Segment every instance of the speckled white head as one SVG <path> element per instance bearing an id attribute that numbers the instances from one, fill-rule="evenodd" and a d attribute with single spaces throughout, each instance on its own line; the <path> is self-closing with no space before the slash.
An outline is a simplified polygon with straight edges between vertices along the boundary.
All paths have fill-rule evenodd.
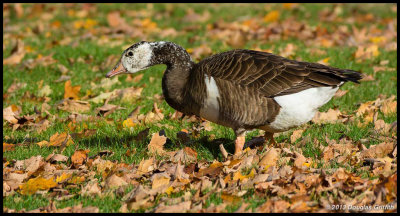
<path id="1" fill-rule="evenodd" d="M 153 50 L 154 46 L 150 43 L 146 42 L 142 42 L 133 45 L 125 50 L 122 55 L 120 60 L 114 68 L 113 70 L 107 73 L 106 77 L 111 77 L 119 74 L 126 73 L 135 73 L 146 69 L 150 66 L 153 55 Z"/>
<path id="2" fill-rule="evenodd" d="M 136 47 L 131 47 L 124 51 L 124 54 L 122 55 L 121 62 L 128 72 L 129 73 L 135 73 L 142 70 L 146 69 L 150 64 L 150 61 L 153 55 L 153 48 L 149 43 L 145 42 L 146 43 L 141 44 Z"/>

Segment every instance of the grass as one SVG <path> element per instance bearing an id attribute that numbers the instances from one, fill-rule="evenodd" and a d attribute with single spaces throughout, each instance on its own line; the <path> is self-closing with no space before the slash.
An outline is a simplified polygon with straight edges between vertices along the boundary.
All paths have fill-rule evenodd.
<path id="1" fill-rule="evenodd" d="M 193 128 L 193 123 L 165 118 L 159 123 L 173 127 L 160 127 L 156 125 L 140 125 L 130 130 L 115 127 L 122 122 L 135 107 L 142 106 L 140 113 L 145 114 L 152 109 L 153 104 L 152 95 L 157 94 L 162 95 L 161 80 L 165 66 L 161 65 L 147 69 L 141 81 L 137 83 L 126 81 L 126 76 L 118 76 L 120 82 L 112 87 L 116 89 L 146 85 L 139 100 L 134 104 L 117 101 L 111 103 L 127 108 L 116 112 L 106 117 L 114 120 L 115 124 L 108 124 L 105 120 L 97 122 L 84 122 L 89 129 L 97 129 L 97 134 L 91 137 L 75 141 L 76 145 L 67 147 L 63 154 L 70 157 L 76 149 L 90 149 L 89 157 L 106 148 L 115 154 L 104 159 L 128 163 L 139 163 L 143 158 L 147 158 L 147 145 L 150 140 L 150 136 L 140 142 L 134 141 L 133 137 L 146 128 L 150 128 L 149 135 L 164 129 L 171 142 L 166 148 L 177 149 L 184 147 L 176 139 L 176 133 L 183 129 Z M 97 14 L 90 14 L 88 18 L 96 20 L 98 26 L 107 26 L 106 13 L 119 10 L 129 24 L 134 18 L 123 15 L 130 11 L 141 10 L 149 10 L 156 15 L 171 11 L 170 19 L 153 18 L 160 28 L 170 27 L 180 31 L 192 24 L 181 21 L 189 7 L 199 14 L 209 10 L 211 16 L 207 23 L 199 24 L 200 30 L 168 38 L 161 38 L 156 35 L 150 38 L 154 40 L 170 40 L 186 48 L 196 47 L 206 42 L 215 53 L 231 49 L 217 40 L 210 40 L 205 37 L 207 24 L 223 19 L 228 22 L 254 17 L 262 17 L 270 10 L 275 9 L 280 10 L 282 19 L 292 16 L 307 20 L 311 26 L 320 25 L 329 28 L 336 23 L 320 22 L 318 18 L 320 10 L 333 8 L 332 4 L 305 4 L 297 11 L 282 10 L 279 4 L 266 5 L 242 4 L 233 5 L 227 4 L 210 5 L 202 4 L 178 4 L 171 6 L 164 4 L 154 4 L 150 6 L 146 4 L 97 4 Z M 38 54 L 45 56 L 52 54 L 54 59 L 67 67 L 73 85 L 80 85 L 82 94 L 92 89 L 90 83 L 99 83 L 109 68 L 94 70 L 94 66 L 101 66 L 110 55 L 119 55 L 126 46 L 142 39 L 126 37 L 110 41 L 122 41 L 121 45 L 112 47 L 98 45 L 95 40 L 82 39 L 73 46 L 52 45 L 52 42 L 62 40 L 66 33 L 61 30 L 79 19 L 69 15 L 61 4 L 44 6 L 54 8 L 53 16 L 48 22 L 61 21 L 60 30 L 47 30 L 32 37 L 25 37 L 20 33 L 26 46 L 30 46 L 34 51 L 26 54 L 24 59 L 37 58 Z M 54 64 L 46 67 L 40 66 L 29 69 L 18 66 L 3 65 L 3 96 L 15 80 L 27 83 L 26 87 L 19 89 L 2 103 L 4 108 L 12 104 L 20 105 L 24 114 L 34 114 L 34 107 L 40 107 L 41 103 L 22 99 L 26 92 L 37 94 L 39 81 L 52 88 L 50 106 L 63 99 L 64 82 L 54 83 L 62 75 Z M 295 55 L 305 61 L 315 62 L 327 57 L 331 66 L 342 68 L 348 68 L 368 74 L 373 74 L 372 66 L 377 65 L 383 60 L 389 60 L 388 68 L 397 68 L 397 52 L 381 50 L 379 57 L 357 63 L 353 57 L 356 47 L 340 47 L 320 48 L 328 53 L 323 56 L 311 55 L 309 47 L 302 41 L 296 38 L 290 38 L 286 40 L 264 43 L 249 41 L 243 48 L 251 48 L 254 43 L 265 49 L 272 49 L 276 53 L 290 42 L 299 47 Z M 333 99 L 320 110 L 325 111 L 333 107 L 339 107 L 342 112 L 350 114 L 355 112 L 361 103 L 374 100 L 381 94 L 397 96 L 397 73 L 393 72 L 379 72 L 374 75 L 376 81 L 363 83 L 356 85 L 352 83 L 344 85 L 341 89 L 350 91 L 342 97 Z M 52 148 L 41 148 L 34 143 L 44 140 L 48 140 L 53 133 L 68 131 L 67 122 L 56 120 L 47 130 L 39 134 L 33 131 L 21 130 L 14 131 L 3 120 L 3 142 L 27 144 L 3 153 L 3 160 L 21 160 L 38 155 L 47 156 L 58 149 Z M 209 161 L 222 159 L 222 155 L 209 137 L 213 135 L 214 139 L 223 138 L 230 140 L 223 144 L 229 152 L 233 152 L 234 133 L 231 129 L 213 124 L 213 131 L 200 131 L 200 137 L 188 145 L 198 152 L 198 158 Z M 324 144 L 326 136 L 337 140 L 343 133 L 355 141 L 371 136 L 373 124 L 361 129 L 355 123 L 343 124 L 339 123 L 321 125 L 310 124 L 304 134 Z M 109 197 L 89 199 L 79 196 L 69 200 L 57 202 L 57 209 L 78 204 L 99 206 L 101 212 L 116 212 L 120 208 L 121 198 Z M 24 196 L 16 194 L 3 198 L 3 207 L 19 210 L 23 208 L 29 210 L 48 205 L 49 201 L 40 195 Z M 361 14 L 372 13 L 375 17 L 392 18 L 398 14 L 390 10 L 388 5 L 382 4 L 377 6 L 350 4 L 343 7 L 343 12 L 340 17 L 352 16 L 354 10 Z M 7 26 L 17 26 L 28 35 L 41 21 L 37 15 L 30 19 L 18 18 L 11 12 Z M 14 42 L 6 36 L 17 33 L 3 30 L 3 60 L 9 56 Z M 306 157 L 320 158 L 321 152 L 311 142 L 300 147 Z M 166 117 L 175 111 L 163 100 L 159 105 Z M 52 107 L 50 113 L 64 119 L 70 114 Z M 212 194 L 205 205 L 216 204 L 222 201 L 217 194 Z M 388 123 L 396 121 L 397 113 L 390 116 L 383 116 L 381 112 L 378 117 Z M 264 202 L 249 196 L 245 199 L 250 202 L 253 209 Z M 75 37 L 85 34 L 84 28 L 65 36 Z M 279 135 L 278 141 L 290 140 L 290 133 Z M 70 63 L 69 59 L 76 59 L 82 58 L 90 63 L 80 62 Z M 95 109 L 102 104 L 93 104 L 89 115 L 95 115 Z M 249 140 L 259 132 L 247 133 L 246 140 Z M 126 149 L 135 149 L 136 153 L 126 156 Z M 82 5 L 78 4 L 68 10 L 81 10 Z M 190 43 L 189 37 L 199 36 L 199 40 Z M 356 27 L 367 27 L 369 23 L 357 23 Z M 227 211 L 235 211 L 239 206 L 229 206 Z M 29 10 L 33 5 L 23 4 L 24 9 Z M 379 140 L 369 142 L 367 146 L 379 143 Z M 46 37 L 47 31 L 51 32 L 51 37 Z M 150 77 L 155 78 L 151 84 Z M 382 30 L 385 26 L 378 25 Z"/>

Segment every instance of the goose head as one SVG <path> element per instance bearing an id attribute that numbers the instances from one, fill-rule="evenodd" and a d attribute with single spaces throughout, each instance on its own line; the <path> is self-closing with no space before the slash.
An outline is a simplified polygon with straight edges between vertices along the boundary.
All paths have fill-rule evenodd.
<path id="1" fill-rule="evenodd" d="M 146 69 L 153 65 L 154 65 L 152 61 L 154 55 L 153 50 L 160 42 L 156 43 L 152 43 L 144 41 L 142 41 L 131 46 L 124 51 L 119 61 L 116 65 L 111 71 L 106 74 L 107 79 L 116 75 L 123 74 L 135 73 Z"/>

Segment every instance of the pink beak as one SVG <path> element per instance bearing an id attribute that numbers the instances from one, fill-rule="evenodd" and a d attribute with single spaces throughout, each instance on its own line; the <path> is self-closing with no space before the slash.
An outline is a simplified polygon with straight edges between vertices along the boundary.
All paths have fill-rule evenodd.
<path id="1" fill-rule="evenodd" d="M 106 74 L 106 78 L 109 78 L 114 76 L 120 74 L 127 72 L 126 68 L 123 66 L 121 62 L 119 62 L 117 67 L 116 67 L 112 70 Z"/>

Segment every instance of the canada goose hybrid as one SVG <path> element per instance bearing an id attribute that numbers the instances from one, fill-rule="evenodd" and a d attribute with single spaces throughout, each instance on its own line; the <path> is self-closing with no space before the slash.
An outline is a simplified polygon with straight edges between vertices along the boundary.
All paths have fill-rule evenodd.
<path id="1" fill-rule="evenodd" d="M 348 81 L 357 83 L 362 78 L 361 73 L 352 70 L 336 68 L 320 64 L 292 60 L 266 52 L 238 49 L 215 54 L 195 64 L 185 49 L 175 43 L 162 41 L 156 42 L 150 42 L 142 41 L 131 46 L 124 51 L 118 63 L 105 77 L 109 77 L 126 73 L 135 73 L 159 64 L 165 64 L 167 68 L 162 79 L 162 89 L 166 102 L 173 108 L 185 114 L 199 116 L 210 121 L 233 129 L 236 135 L 234 155 L 240 155 L 245 141 L 245 134 L 246 130 L 260 129 L 265 131 L 265 138 L 275 144 L 272 133 L 285 131 L 303 124 L 311 120 L 319 108 L 330 100 L 341 85 Z"/>

